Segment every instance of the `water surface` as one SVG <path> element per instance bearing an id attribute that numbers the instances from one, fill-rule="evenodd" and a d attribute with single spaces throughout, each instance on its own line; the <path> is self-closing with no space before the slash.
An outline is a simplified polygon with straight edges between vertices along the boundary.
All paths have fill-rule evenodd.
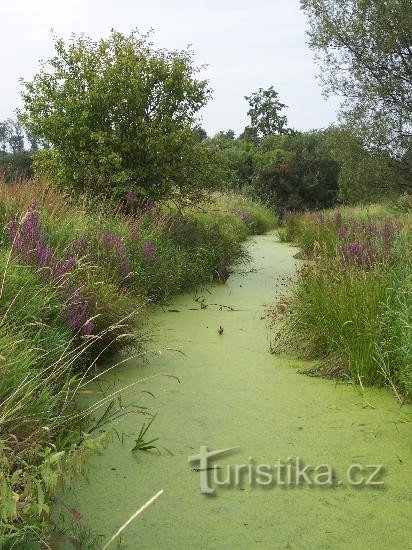
<path id="1" fill-rule="evenodd" d="M 127 548 L 170 549 L 274 548 L 279 549 L 366 549 L 411 548 L 411 407 L 400 407 L 392 394 L 383 390 L 367 389 L 365 396 L 351 386 L 297 374 L 297 363 L 269 354 L 270 333 L 263 318 L 265 308 L 275 298 L 277 277 L 294 274 L 296 249 L 278 242 L 275 233 L 250 239 L 248 246 L 252 260 L 238 269 L 224 285 L 217 285 L 202 293 L 205 307 L 191 293 L 177 297 L 166 310 L 156 309 L 151 319 L 162 354 L 145 366 L 136 361 L 114 372 L 108 381 L 117 388 L 154 373 L 169 373 L 179 377 L 180 383 L 162 376 L 134 389 L 135 396 L 127 396 L 159 413 L 149 433 L 174 454 L 132 453 L 133 437 L 140 429 L 143 417 L 132 415 L 123 418 L 116 427 L 124 442 L 115 440 L 103 454 L 93 459 L 88 481 L 82 480 L 64 497 L 67 503 L 78 508 L 94 530 L 108 538 L 143 503 L 162 488 L 165 494 L 129 527 L 122 539 Z M 198 454 L 201 444 L 214 450 L 240 446 L 239 450 L 217 460 L 224 477 L 226 465 L 244 464 L 272 464 L 296 456 L 309 465 L 330 464 L 335 470 L 334 484 L 327 486 L 250 486 L 245 478 L 241 487 L 218 487 L 214 497 L 200 494 L 199 475 L 188 462 L 188 455 Z M 354 487 L 346 482 L 346 470 L 352 463 L 385 465 L 384 486 Z M 142 388 L 154 393 L 155 398 L 140 393 Z M 169 351 L 165 348 L 173 348 L 184 353 Z"/>

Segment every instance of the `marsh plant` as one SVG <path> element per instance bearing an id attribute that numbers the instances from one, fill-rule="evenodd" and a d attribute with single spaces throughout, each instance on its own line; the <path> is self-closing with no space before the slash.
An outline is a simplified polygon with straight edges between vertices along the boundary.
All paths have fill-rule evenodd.
<path id="1" fill-rule="evenodd" d="M 289 289 L 286 296 L 287 305 L 281 326 L 275 337 L 277 349 L 298 349 L 302 357 L 321 361 L 321 372 L 350 377 L 355 383 L 389 385 L 401 400 L 412 391 L 411 351 L 412 293 L 411 217 L 408 213 L 401 214 L 382 207 L 372 207 L 368 209 L 345 209 L 299 215 L 290 214 L 286 217 L 283 229 L 285 239 L 294 241 L 302 249 L 305 260 L 295 286 Z"/>
<path id="2" fill-rule="evenodd" d="M 144 355 L 150 335 L 145 324 L 147 303 L 164 300 L 185 288 L 195 288 L 227 275 L 229 266 L 243 257 L 242 240 L 252 233 L 266 230 L 273 226 L 274 220 L 270 211 L 239 196 L 216 195 L 213 201 L 183 208 L 141 200 L 130 193 L 119 204 L 117 210 L 104 205 L 99 209 L 86 198 L 74 201 L 39 181 L 14 184 L 0 183 L 0 376 L 0 547 L 48 546 L 54 527 L 51 512 L 57 489 L 85 469 L 90 455 L 100 451 L 109 439 L 114 423 L 124 414 L 143 411 L 138 404 L 128 409 L 121 400 L 123 388 L 104 395 L 91 405 L 80 408 L 78 397 L 89 382 L 95 382 L 111 368 L 119 368 L 130 357 Z M 79 511 L 73 510 L 68 502 L 69 517 L 75 525 L 62 538 L 92 539 Z M 156 448 L 157 442 L 147 434 L 154 418 L 144 423 L 136 440 L 136 449 L 147 450 Z M 122 350 L 122 355 L 111 358 L 113 354 Z"/>

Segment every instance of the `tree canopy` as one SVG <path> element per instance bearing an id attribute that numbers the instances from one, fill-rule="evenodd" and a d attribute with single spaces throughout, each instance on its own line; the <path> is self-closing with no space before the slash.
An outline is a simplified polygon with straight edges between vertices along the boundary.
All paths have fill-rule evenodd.
<path id="1" fill-rule="evenodd" d="M 408 0 L 301 0 L 301 5 L 308 17 L 310 45 L 314 50 L 321 68 L 320 75 L 326 94 L 335 93 L 343 97 L 342 113 L 349 126 L 354 129 L 365 144 L 378 150 L 387 150 L 400 159 L 411 146 L 412 123 L 412 3 Z"/>
<path id="2" fill-rule="evenodd" d="M 260 88 L 257 92 L 245 97 L 249 104 L 250 108 L 247 113 L 251 121 L 249 128 L 256 133 L 257 136 L 264 137 L 274 133 L 279 135 L 287 133 L 287 117 L 282 112 L 287 106 L 279 101 L 278 94 L 272 86 L 267 89 Z"/>
<path id="3" fill-rule="evenodd" d="M 127 36 L 113 30 L 109 37 L 96 42 L 84 35 L 74 36 L 67 44 L 62 38 L 55 38 L 55 55 L 43 64 L 32 82 L 23 82 L 23 108 L 19 115 L 32 137 L 49 141 L 52 149 L 38 153 L 35 164 L 37 172 L 46 174 L 59 185 L 79 190 L 118 196 L 132 189 L 155 199 L 166 196 L 188 196 L 213 182 L 213 176 L 207 168 L 212 161 L 211 152 L 202 146 L 195 131 L 197 114 L 211 96 L 207 81 L 196 78 L 201 68 L 194 66 L 191 50 L 175 51 L 155 49 L 148 36 L 134 31 Z"/>

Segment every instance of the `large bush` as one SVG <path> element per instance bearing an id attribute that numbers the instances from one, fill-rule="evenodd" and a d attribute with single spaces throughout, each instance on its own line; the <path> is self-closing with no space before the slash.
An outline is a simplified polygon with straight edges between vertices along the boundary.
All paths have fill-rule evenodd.
<path id="1" fill-rule="evenodd" d="M 51 144 L 52 148 L 38 152 L 35 168 L 38 174 L 45 174 L 61 187 L 118 197 L 131 190 L 156 199 L 172 194 L 180 196 L 193 196 L 200 189 L 213 184 L 215 176 L 213 152 L 201 144 L 193 131 L 199 109 L 204 106 L 210 95 L 207 82 L 196 78 L 199 68 L 194 67 L 191 50 L 171 51 L 155 49 L 147 37 L 135 31 L 127 36 L 113 30 L 109 37 L 95 42 L 83 35 L 73 38 L 67 44 L 61 39 L 55 39 L 55 56 L 44 63 L 32 82 L 24 82 L 23 107 L 20 116 L 30 134 Z"/>

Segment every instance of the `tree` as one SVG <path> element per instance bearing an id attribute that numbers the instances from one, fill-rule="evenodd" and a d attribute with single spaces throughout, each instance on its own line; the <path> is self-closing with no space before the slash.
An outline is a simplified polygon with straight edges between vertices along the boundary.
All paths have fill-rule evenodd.
<path id="1" fill-rule="evenodd" d="M 44 63 L 32 82 L 23 82 L 23 108 L 20 115 L 30 134 L 39 140 L 50 142 L 51 148 L 36 154 L 35 170 L 40 173 L 46 174 L 61 186 L 117 197 L 132 189 L 156 199 L 171 195 L 176 197 L 191 196 L 214 180 L 207 169 L 214 160 L 195 135 L 196 115 L 211 96 L 207 82 L 196 78 L 200 69 L 194 66 L 191 50 L 171 51 L 155 49 L 147 36 L 134 31 L 127 36 L 113 30 L 109 37 L 95 42 L 83 35 L 73 36 L 67 45 L 63 39 L 55 38 L 55 56 Z"/>
<path id="2" fill-rule="evenodd" d="M 273 85 L 266 90 L 260 88 L 258 92 L 254 93 L 244 98 L 249 102 L 250 109 L 247 113 L 251 120 L 250 128 L 256 132 L 259 137 L 266 136 L 272 134 L 276 134 L 280 135 L 288 132 L 287 127 L 287 117 L 280 112 L 287 106 L 278 100 L 278 93 L 274 90 Z"/>
<path id="3" fill-rule="evenodd" d="M 207 133 L 205 129 L 199 125 L 193 129 L 195 135 L 198 140 L 198 141 L 202 142 L 208 138 Z"/>
<path id="4" fill-rule="evenodd" d="M 410 145 L 412 129 L 412 3 L 408 0 L 301 0 L 301 5 L 308 17 L 310 45 L 316 52 L 316 57 L 321 67 L 320 76 L 326 94 L 336 93 L 343 96 L 342 113 L 348 124 L 352 126 L 364 143 L 379 150 L 386 150 L 399 159 Z"/>
<path id="5" fill-rule="evenodd" d="M 333 158 L 330 144 L 328 131 L 314 131 L 300 133 L 296 132 L 282 136 L 269 136 L 263 139 L 260 144 L 257 166 L 253 180 L 253 185 L 258 197 L 274 205 L 279 209 L 310 209 L 331 207 L 336 202 L 338 190 L 339 163 Z"/>
<path id="6" fill-rule="evenodd" d="M 8 120 L 7 120 L 0 122 L 0 152 L 5 153 L 7 149 L 9 141 L 10 133 L 10 125 Z"/>
<path id="7" fill-rule="evenodd" d="M 25 147 L 24 136 L 24 131 L 20 122 L 16 120 L 8 119 L 7 123 L 9 127 L 8 142 L 11 152 L 14 153 L 24 151 Z"/>
<path id="8" fill-rule="evenodd" d="M 378 152 L 365 148 L 361 140 L 347 128 L 343 127 L 331 129 L 329 140 L 333 156 L 341 167 L 339 178 L 339 198 L 342 202 L 349 203 L 378 201 L 389 195 L 397 196 L 408 191 L 410 183 L 407 176 L 407 170 L 402 170 L 402 162 L 394 163 L 389 153 L 382 151 Z"/>

